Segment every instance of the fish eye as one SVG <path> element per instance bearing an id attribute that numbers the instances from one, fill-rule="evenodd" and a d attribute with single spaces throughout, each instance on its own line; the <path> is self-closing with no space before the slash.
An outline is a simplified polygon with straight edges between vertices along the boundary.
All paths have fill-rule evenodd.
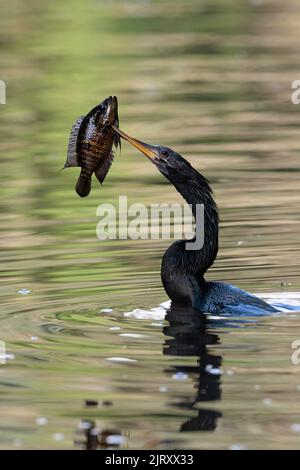
<path id="1" fill-rule="evenodd" d="M 163 156 L 167 156 L 168 155 L 168 151 L 166 149 L 162 149 L 161 151 L 161 155 Z"/>

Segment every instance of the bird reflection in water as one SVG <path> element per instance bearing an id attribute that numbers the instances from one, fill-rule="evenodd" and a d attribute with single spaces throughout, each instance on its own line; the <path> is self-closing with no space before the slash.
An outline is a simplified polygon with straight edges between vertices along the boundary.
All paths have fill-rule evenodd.
<path id="1" fill-rule="evenodd" d="M 166 337 L 162 354 L 183 357 L 193 357 L 197 358 L 195 365 L 177 365 L 165 370 L 166 373 L 179 374 L 187 374 L 194 377 L 197 392 L 193 400 L 184 400 L 176 404 L 177 407 L 193 410 L 203 403 L 216 401 L 221 399 L 221 390 L 220 369 L 222 361 L 222 357 L 214 354 L 210 351 L 209 346 L 219 344 L 219 337 L 207 329 L 209 320 L 206 315 L 202 314 L 195 310 L 173 305 L 168 311 L 165 319 L 169 324 L 162 330 Z M 180 431 L 213 431 L 216 429 L 218 420 L 223 414 L 209 407 L 202 407 L 197 410 L 198 415 L 190 418 L 181 425 Z"/>
<path id="2" fill-rule="evenodd" d="M 82 420 L 76 430 L 76 437 L 74 441 L 74 446 L 83 450 L 93 450 L 102 449 L 115 450 L 119 448 L 124 442 L 124 437 L 121 432 L 121 431 L 113 429 L 102 429 L 96 425 L 95 420 Z"/>

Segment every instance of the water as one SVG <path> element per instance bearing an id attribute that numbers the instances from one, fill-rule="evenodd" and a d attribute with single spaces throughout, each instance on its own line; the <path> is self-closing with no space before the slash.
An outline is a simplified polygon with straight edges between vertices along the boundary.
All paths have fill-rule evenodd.
<path id="1" fill-rule="evenodd" d="M 1 78 L 7 82 L 7 104 L 0 107 L 1 191 L 1 340 L 6 343 L 6 364 L 0 365 L 0 447 L 25 449 L 118 447 L 123 448 L 181 449 L 300 448 L 300 367 L 291 363 L 292 343 L 300 338 L 299 191 L 300 109 L 291 103 L 291 83 L 298 78 L 299 4 L 294 0 L 253 2 L 220 0 L 135 1 L 43 2 L 14 0 L 2 6 L 0 24 Z M 144 157 L 124 143 L 102 188 L 94 184 L 90 197 L 80 201 L 74 191 L 77 169 L 57 173 L 64 164 L 68 133 L 75 118 L 112 93 L 119 97 L 121 128 L 140 139 L 173 147 L 208 177 L 213 184 L 221 215 L 220 253 L 207 278 L 233 283 L 292 310 L 270 318 L 194 318 L 185 312 L 168 312 L 159 305 L 167 300 L 159 276 L 161 257 L 169 242 L 165 240 L 113 240 L 101 242 L 96 238 L 96 207 L 103 202 L 117 204 L 119 195 L 128 195 L 129 203 L 182 202 L 179 195 Z"/>

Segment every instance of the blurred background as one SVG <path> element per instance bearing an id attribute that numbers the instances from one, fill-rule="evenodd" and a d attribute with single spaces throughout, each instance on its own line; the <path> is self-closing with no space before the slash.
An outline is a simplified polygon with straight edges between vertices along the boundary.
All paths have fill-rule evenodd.
<path id="1" fill-rule="evenodd" d="M 295 0 L 91 0 L 84 2 L 78 0 L 13 0 L 1 3 L 0 30 L 0 79 L 6 82 L 6 105 L 0 105 L 1 255 L 1 340 L 6 342 L 8 364 L 0 366 L 0 448 L 74 448 L 74 436 L 81 419 L 122 430 L 121 446 L 128 448 L 229 448 L 234 445 L 249 448 L 299 447 L 300 416 L 298 367 L 290 365 L 290 344 L 300 330 L 300 316 L 265 320 L 257 327 L 236 330 L 220 325 L 221 353 L 225 351 L 224 399 L 216 404 L 221 418 L 215 432 L 178 432 L 186 414 L 193 413 L 175 404 L 193 393 L 193 379 L 190 373 L 178 380 L 166 372 L 175 360 L 163 355 L 164 334 L 161 311 L 146 314 L 167 299 L 160 280 L 160 261 L 170 241 L 154 240 L 99 241 L 96 236 L 96 207 L 101 203 L 118 204 L 118 195 L 127 195 L 130 203 L 182 203 L 181 198 L 150 162 L 124 142 L 102 187 L 94 182 L 90 197 L 81 200 L 74 191 L 78 168 L 58 173 L 64 164 L 70 128 L 77 117 L 111 94 L 119 97 L 120 128 L 139 139 L 172 147 L 189 161 L 211 181 L 221 213 L 220 253 L 207 278 L 229 282 L 254 293 L 299 292 L 300 282 L 299 251 L 299 192 L 300 108 L 291 102 L 291 83 L 299 77 L 299 50 L 300 4 Z M 86 399 L 114 402 L 112 406 L 84 406 Z M 123 356 L 137 362 L 123 363 L 106 359 Z M 128 316 L 123 312 L 138 312 Z"/>

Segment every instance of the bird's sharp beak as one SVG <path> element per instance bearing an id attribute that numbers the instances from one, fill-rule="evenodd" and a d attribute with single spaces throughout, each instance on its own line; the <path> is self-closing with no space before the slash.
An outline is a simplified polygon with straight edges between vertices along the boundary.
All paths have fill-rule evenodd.
<path id="1" fill-rule="evenodd" d="M 155 147 L 135 139 L 129 136 L 118 128 L 116 126 L 112 125 L 113 129 L 123 138 L 133 145 L 136 148 L 149 158 L 153 160 L 157 157 L 157 153 Z"/>

